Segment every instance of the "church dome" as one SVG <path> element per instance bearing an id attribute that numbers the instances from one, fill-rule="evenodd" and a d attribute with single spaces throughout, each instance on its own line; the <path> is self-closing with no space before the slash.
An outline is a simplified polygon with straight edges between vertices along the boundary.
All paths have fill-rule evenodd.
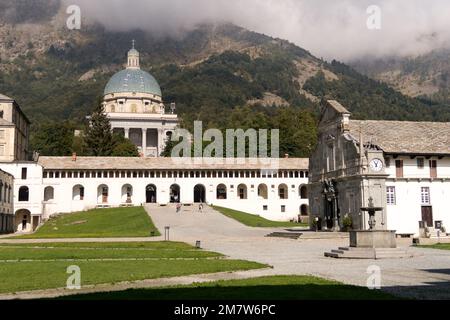
<path id="1" fill-rule="evenodd" d="M 133 47 L 128 53 L 128 59 L 127 68 L 117 73 L 110 79 L 105 88 L 104 95 L 129 92 L 141 93 L 154 95 L 162 97 L 160 86 L 154 77 L 150 74 L 140 69 L 140 54 L 135 48 L 135 42 L 133 39 Z"/>
<path id="2" fill-rule="evenodd" d="M 149 73 L 137 68 L 128 68 L 115 74 L 109 81 L 106 86 L 104 91 L 104 95 L 127 92 L 131 92 L 151 94 L 156 95 L 161 97 L 162 95 L 160 87 L 158 83 L 154 77 Z"/>

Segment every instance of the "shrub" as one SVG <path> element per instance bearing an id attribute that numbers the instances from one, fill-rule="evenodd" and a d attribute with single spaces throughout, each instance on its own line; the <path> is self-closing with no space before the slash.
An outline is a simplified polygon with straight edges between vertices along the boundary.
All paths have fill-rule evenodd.
<path id="1" fill-rule="evenodd" d="M 347 214 L 346 214 L 343 220 L 343 227 L 344 231 L 350 231 L 352 228 L 352 218 Z"/>

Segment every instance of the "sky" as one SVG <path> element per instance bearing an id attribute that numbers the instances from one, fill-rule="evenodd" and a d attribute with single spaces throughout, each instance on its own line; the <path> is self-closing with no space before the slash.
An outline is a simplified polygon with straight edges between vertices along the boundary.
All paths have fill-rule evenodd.
<path id="1" fill-rule="evenodd" d="M 110 30 L 119 31 L 140 28 L 157 34 L 177 36 L 201 23 L 212 23 L 229 22 L 260 33 L 288 40 L 308 50 L 318 57 L 322 57 L 328 60 L 335 59 L 347 62 L 368 56 L 375 57 L 420 55 L 435 49 L 450 48 L 450 0 L 63 0 L 66 5 L 75 4 L 80 5 L 82 16 L 98 21 Z M 367 12 L 370 6 L 375 6 L 380 10 Z M 368 19 L 371 27 L 380 27 L 369 29 L 367 25 Z"/>

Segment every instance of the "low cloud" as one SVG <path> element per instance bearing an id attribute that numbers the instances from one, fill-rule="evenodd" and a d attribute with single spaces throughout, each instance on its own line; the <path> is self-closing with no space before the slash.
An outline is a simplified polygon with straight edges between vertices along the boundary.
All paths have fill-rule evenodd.
<path id="1" fill-rule="evenodd" d="M 178 35 L 184 31 L 193 29 L 199 23 L 230 22 L 257 32 L 289 40 L 321 57 L 346 61 L 366 56 L 415 55 L 425 53 L 435 49 L 450 47 L 450 1 L 446 0 L 370 0 L 244 0 L 68 0 L 63 0 L 66 5 L 79 4 L 82 10 L 82 14 L 101 23 L 110 30 L 121 31 L 138 28 L 164 35 Z M 378 5 L 381 10 L 381 30 L 369 30 L 365 24 L 369 16 L 366 11 L 370 5 Z"/>

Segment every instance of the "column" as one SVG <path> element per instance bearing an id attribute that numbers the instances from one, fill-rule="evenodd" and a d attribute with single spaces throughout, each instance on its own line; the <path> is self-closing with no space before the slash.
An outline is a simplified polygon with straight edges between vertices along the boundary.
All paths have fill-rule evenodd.
<path id="1" fill-rule="evenodd" d="M 147 128 L 143 128 L 142 131 L 142 152 L 144 157 L 148 156 L 147 155 Z"/>
<path id="2" fill-rule="evenodd" d="M 129 139 L 129 130 L 131 129 L 127 128 L 124 128 L 125 136 L 126 139 Z"/>
<path id="3" fill-rule="evenodd" d="M 157 153 L 158 158 L 160 155 L 164 150 L 164 146 L 163 133 L 164 132 L 163 129 L 158 129 L 158 140 L 157 144 L 158 148 Z"/>

